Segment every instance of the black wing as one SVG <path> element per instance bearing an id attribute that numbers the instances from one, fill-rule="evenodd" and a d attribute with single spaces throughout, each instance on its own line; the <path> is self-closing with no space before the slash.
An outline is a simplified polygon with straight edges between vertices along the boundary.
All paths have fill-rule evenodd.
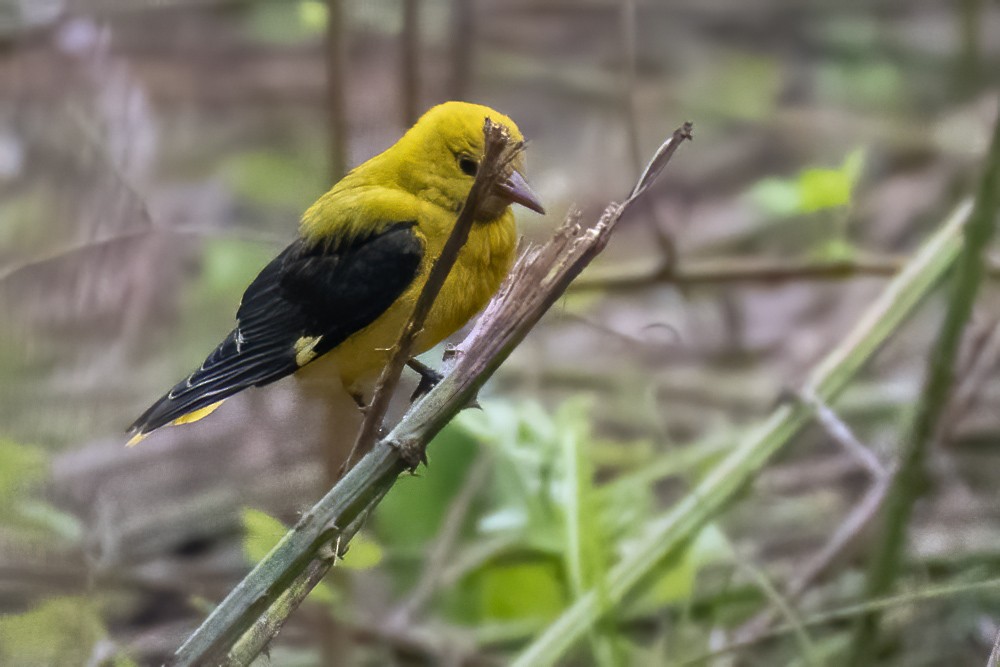
<path id="1" fill-rule="evenodd" d="M 423 254 L 423 245 L 412 229 L 416 222 L 391 224 L 376 234 L 342 243 L 311 243 L 301 239 L 293 243 L 265 267 L 246 290 L 237 313 L 237 326 L 194 372 L 150 407 L 130 428 L 131 433 L 144 434 L 191 413 L 210 406 L 250 386 L 262 386 L 295 372 L 301 365 L 296 358 L 303 344 L 310 344 L 314 356 L 320 356 L 375 320 L 402 294 L 416 276 Z"/>

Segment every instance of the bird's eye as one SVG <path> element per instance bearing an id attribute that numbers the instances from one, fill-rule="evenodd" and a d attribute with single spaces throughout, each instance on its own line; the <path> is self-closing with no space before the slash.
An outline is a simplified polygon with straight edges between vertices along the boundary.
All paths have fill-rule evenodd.
<path id="1" fill-rule="evenodd" d="M 463 173 L 469 176 L 476 176 L 478 169 L 478 163 L 472 159 L 467 157 L 461 157 L 459 160 L 459 166 Z"/>

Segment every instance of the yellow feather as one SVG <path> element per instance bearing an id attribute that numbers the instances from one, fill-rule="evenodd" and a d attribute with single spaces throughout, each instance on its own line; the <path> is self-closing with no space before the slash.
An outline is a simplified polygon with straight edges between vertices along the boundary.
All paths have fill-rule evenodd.
<path id="1" fill-rule="evenodd" d="M 181 425 L 195 422 L 207 416 L 216 410 L 224 401 L 219 401 L 203 408 L 198 409 L 188 413 L 172 421 L 170 425 Z"/>

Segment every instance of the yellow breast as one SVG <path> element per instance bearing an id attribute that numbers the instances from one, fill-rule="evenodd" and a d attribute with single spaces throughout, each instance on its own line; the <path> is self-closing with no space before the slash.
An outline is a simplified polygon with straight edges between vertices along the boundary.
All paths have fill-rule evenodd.
<path id="1" fill-rule="evenodd" d="M 498 220 L 474 225 L 426 320 L 423 330 L 417 340 L 415 354 L 425 352 L 458 330 L 483 308 L 499 287 L 513 261 L 517 239 L 513 213 L 508 209 Z M 425 253 L 418 275 L 410 286 L 390 308 L 371 324 L 353 335 L 323 357 L 302 369 L 298 374 L 308 377 L 335 374 L 349 391 L 368 391 L 381 369 L 388 361 L 390 348 L 394 345 L 411 314 L 433 264 L 439 256 L 456 216 L 436 207 L 427 207 L 414 229 L 425 245 Z"/>

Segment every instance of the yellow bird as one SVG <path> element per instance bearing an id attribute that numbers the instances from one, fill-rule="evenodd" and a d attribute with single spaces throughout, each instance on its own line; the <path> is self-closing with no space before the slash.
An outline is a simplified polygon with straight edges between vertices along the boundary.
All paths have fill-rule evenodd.
<path id="1" fill-rule="evenodd" d="M 297 238 L 259 273 L 246 290 L 238 309 L 236 326 L 198 368 L 145 411 L 129 429 L 132 446 L 163 425 L 189 423 L 205 417 L 229 397 L 249 387 L 269 384 L 311 364 L 321 372 L 334 374 L 357 399 L 365 393 L 388 360 L 388 353 L 409 317 L 433 263 L 440 254 L 474 180 L 484 149 L 483 125 L 486 118 L 505 126 L 515 142 L 523 139 L 513 120 L 485 106 L 449 101 L 430 109 L 389 149 L 355 168 L 303 214 Z M 510 205 L 515 202 L 540 213 L 545 211 L 521 174 L 524 166 L 520 154 L 506 179 L 482 201 L 475 214 L 475 224 L 431 310 L 416 344 L 416 354 L 426 351 L 463 326 L 494 294 L 513 261 L 517 233 Z"/>

